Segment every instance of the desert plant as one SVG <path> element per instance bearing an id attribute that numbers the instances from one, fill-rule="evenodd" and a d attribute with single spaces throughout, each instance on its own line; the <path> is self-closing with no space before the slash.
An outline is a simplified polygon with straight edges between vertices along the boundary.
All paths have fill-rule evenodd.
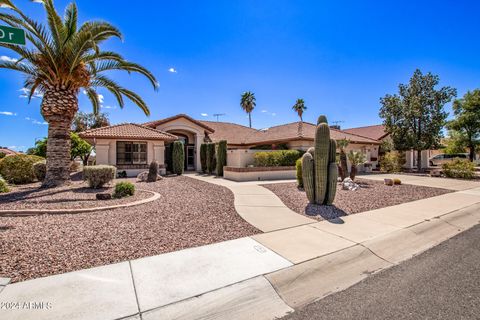
<path id="1" fill-rule="evenodd" d="M 297 150 L 275 150 L 277 151 L 261 152 L 256 152 L 254 155 L 254 162 L 255 166 L 262 167 L 285 166 L 295 166 L 297 160 L 301 157 L 302 153 Z"/>
<path id="2" fill-rule="evenodd" d="M 350 176 L 350 178 L 354 181 L 358 171 L 358 166 L 363 164 L 366 162 L 366 158 L 364 154 L 360 152 L 351 150 L 348 155 L 348 161 L 349 159 L 351 165 Z"/>
<path id="3" fill-rule="evenodd" d="M 227 142 L 226 140 L 222 140 L 218 142 L 218 146 L 216 156 L 216 167 L 217 175 L 219 176 L 223 176 L 223 167 L 226 166 L 227 162 Z"/>
<path id="4" fill-rule="evenodd" d="M 475 164 L 466 159 L 461 159 L 457 158 L 449 162 L 444 163 L 442 166 L 443 173 L 448 177 L 453 178 L 471 179 L 475 177 Z"/>
<path id="5" fill-rule="evenodd" d="M 173 141 L 172 158 L 172 167 L 173 173 L 179 175 L 183 174 L 184 170 L 185 159 L 184 150 L 184 144 L 180 141 L 175 141 L 174 143 Z"/>
<path id="6" fill-rule="evenodd" d="M 349 145 L 350 141 L 347 139 L 342 139 L 338 141 L 337 140 L 337 145 L 340 150 L 340 154 L 339 158 L 340 166 L 339 166 L 341 170 L 339 170 L 340 172 L 341 180 L 343 181 L 349 174 L 348 170 L 347 155 L 345 151 L 346 147 Z"/>
<path id="7" fill-rule="evenodd" d="M 116 27 L 104 21 L 87 21 L 78 27 L 78 12 L 75 2 L 68 4 L 63 17 L 59 15 L 52 0 L 39 1 L 45 10 L 47 24 L 43 24 L 32 19 L 9 0 L 1 0 L 0 4 L 2 8 L 0 20 L 11 27 L 23 29 L 29 46 L 1 43 L 0 46 L 15 52 L 19 56 L 15 61 L 7 60 L 0 61 L 0 68 L 14 70 L 26 76 L 25 85 L 26 95 L 29 101 L 36 92 L 43 94 L 41 109 L 42 116 L 48 124 L 47 172 L 43 185 L 49 187 L 61 185 L 70 179 L 69 165 L 70 161 L 70 140 L 69 135 L 73 118 L 78 110 L 78 95 L 83 90 L 91 102 L 95 113 L 99 111 L 101 103 L 97 89 L 103 87 L 114 95 L 120 107 L 125 107 L 124 96 L 141 108 L 149 116 L 149 110 L 146 104 L 138 94 L 121 86 L 114 80 L 105 76 L 105 72 L 116 70 L 123 70 L 130 73 L 137 72 L 147 77 L 156 90 L 158 84 L 151 72 L 137 64 L 126 61 L 122 56 L 114 52 L 101 50 L 101 46 L 108 39 L 114 37 L 121 39 L 122 35 Z"/>
<path id="8" fill-rule="evenodd" d="M 303 188 L 304 187 L 303 185 L 302 168 L 302 159 L 297 159 L 295 167 L 296 167 L 296 173 L 297 185 L 299 188 Z"/>
<path id="9" fill-rule="evenodd" d="M 206 173 L 207 171 L 207 152 L 208 144 L 204 143 L 200 145 L 200 155 L 201 169 L 203 173 Z"/>
<path id="10" fill-rule="evenodd" d="M 33 169 L 35 176 L 36 177 L 38 181 L 42 181 L 45 179 L 46 171 L 46 162 L 44 159 L 33 164 Z"/>
<path id="11" fill-rule="evenodd" d="M 398 178 L 394 178 L 393 181 L 394 184 L 397 185 L 401 185 L 401 180 Z"/>
<path id="12" fill-rule="evenodd" d="M 321 205 L 331 205 L 335 198 L 338 175 L 338 170 L 336 162 L 336 140 L 330 139 L 330 130 L 325 116 L 320 116 L 318 120 L 314 142 L 315 147 L 308 150 L 302 157 L 302 173 L 304 188 L 306 192 L 309 202 Z"/>
<path id="13" fill-rule="evenodd" d="M 382 172 L 386 172 L 391 173 L 401 172 L 404 164 L 405 164 L 406 160 L 405 154 L 404 152 L 396 151 L 391 151 L 386 153 L 381 157 L 380 162 L 380 169 Z"/>
<path id="14" fill-rule="evenodd" d="M 158 171 L 158 164 L 155 160 L 150 163 L 147 179 L 147 182 L 153 182 L 157 181 Z"/>
<path id="15" fill-rule="evenodd" d="M 211 143 L 207 145 L 207 171 L 210 175 L 211 174 L 215 171 L 216 167 L 215 147 L 215 144 Z"/>
<path id="16" fill-rule="evenodd" d="M 127 181 L 123 181 L 123 182 L 116 183 L 114 190 L 113 197 L 116 198 L 122 198 L 128 196 L 133 196 L 135 192 L 135 187 L 132 183 Z"/>
<path id="17" fill-rule="evenodd" d="M 116 175 L 116 167 L 108 165 L 96 165 L 94 166 L 88 166 L 84 167 L 83 172 L 83 179 L 88 182 L 89 186 L 92 188 L 100 188 L 114 179 Z"/>
<path id="18" fill-rule="evenodd" d="M 0 178 L 0 193 L 6 193 L 10 191 L 10 190 L 6 181 L 1 177 Z"/>
<path id="19" fill-rule="evenodd" d="M 32 155 L 16 154 L 18 155 L 13 155 L 3 158 L 0 162 L 0 174 L 4 179 L 10 183 L 17 184 L 32 183 L 35 179 L 35 174 L 33 168 L 33 164 L 44 159 L 37 156 Z"/>

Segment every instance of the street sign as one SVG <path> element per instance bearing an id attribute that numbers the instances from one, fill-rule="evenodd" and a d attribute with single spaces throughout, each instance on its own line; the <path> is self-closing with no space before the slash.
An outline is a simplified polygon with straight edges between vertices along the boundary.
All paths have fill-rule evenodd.
<path id="1" fill-rule="evenodd" d="M 15 44 L 20 45 L 26 45 L 25 32 L 23 29 L 15 28 L 4 26 L 0 26 L 0 42 Z"/>

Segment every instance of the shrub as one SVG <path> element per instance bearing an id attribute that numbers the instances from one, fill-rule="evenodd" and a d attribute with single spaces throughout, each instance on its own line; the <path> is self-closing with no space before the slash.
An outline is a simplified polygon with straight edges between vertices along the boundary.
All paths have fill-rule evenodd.
<path id="1" fill-rule="evenodd" d="M 398 178 L 394 178 L 393 181 L 395 185 L 401 185 L 401 180 Z"/>
<path id="2" fill-rule="evenodd" d="M 84 167 L 83 172 L 83 176 L 84 180 L 88 182 L 89 186 L 92 188 L 100 188 L 114 179 L 116 175 L 116 169 L 114 166 L 106 165 L 96 165 L 94 166 L 88 166 Z"/>
<path id="3" fill-rule="evenodd" d="M 6 153 L 4 152 L 0 152 L 0 159 L 1 159 L 5 157 L 6 157 Z"/>
<path id="4" fill-rule="evenodd" d="M 6 182 L 3 178 L 0 177 L 0 193 L 6 193 L 10 191 Z"/>
<path id="5" fill-rule="evenodd" d="M 404 165 L 406 161 L 405 154 L 404 152 L 394 151 L 390 151 L 381 157 L 380 162 L 380 170 L 383 172 L 393 173 L 394 172 L 401 172 Z"/>
<path id="6" fill-rule="evenodd" d="M 38 156 L 30 155 L 19 154 L 6 157 L 0 161 L 0 174 L 4 179 L 10 183 L 18 184 L 29 183 L 33 182 L 35 179 L 35 174 L 33 168 L 34 163 L 44 159 Z"/>
<path id="7" fill-rule="evenodd" d="M 211 174 L 215 171 L 216 167 L 215 147 L 215 144 L 211 143 L 207 145 L 207 171 L 210 175 Z"/>
<path id="8" fill-rule="evenodd" d="M 132 183 L 127 181 L 123 181 L 116 184 L 114 190 L 113 197 L 116 198 L 122 198 L 128 196 L 133 196 L 135 192 L 135 187 Z"/>
<path id="9" fill-rule="evenodd" d="M 262 167 L 285 166 L 295 166 L 297 160 L 301 157 L 302 153 L 297 150 L 277 150 L 279 151 L 263 152 L 257 152 L 254 156 L 255 166 Z"/>
<path id="10" fill-rule="evenodd" d="M 147 178 L 147 182 L 153 182 L 157 181 L 158 171 L 158 164 L 156 161 L 152 161 L 149 167 L 149 170 Z"/>
<path id="11" fill-rule="evenodd" d="M 200 145 L 200 153 L 201 169 L 203 173 L 206 173 L 207 171 L 207 154 L 208 144 L 204 144 L 206 143 Z"/>
<path id="12" fill-rule="evenodd" d="M 45 179 L 46 173 L 46 162 L 44 159 L 33 164 L 33 169 L 35 176 L 38 179 L 36 180 L 42 181 Z"/>
<path id="13" fill-rule="evenodd" d="M 297 184 L 299 188 L 303 188 L 302 164 L 302 160 L 301 158 L 296 161 L 296 174 Z"/>
<path id="14" fill-rule="evenodd" d="M 226 166 L 227 162 L 227 141 L 225 140 L 221 140 L 218 144 L 218 148 L 216 156 L 216 167 L 217 175 L 219 176 L 223 176 L 223 167 Z"/>
<path id="15" fill-rule="evenodd" d="M 475 164 L 466 159 L 461 159 L 457 158 L 452 161 L 443 164 L 442 167 L 444 173 L 447 177 L 454 178 L 472 179 L 475 175 Z"/>
<path id="16" fill-rule="evenodd" d="M 185 157 L 184 152 L 184 145 L 183 143 L 179 141 L 175 141 L 174 143 L 173 141 L 172 158 L 172 169 L 173 173 L 179 175 L 183 174 L 184 170 Z"/>

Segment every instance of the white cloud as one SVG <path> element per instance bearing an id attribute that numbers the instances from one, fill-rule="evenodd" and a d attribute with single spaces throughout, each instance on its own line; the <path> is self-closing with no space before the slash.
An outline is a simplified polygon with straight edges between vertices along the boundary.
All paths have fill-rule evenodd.
<path id="1" fill-rule="evenodd" d="M 18 60 L 19 59 L 9 57 L 9 56 L 2 55 L 1 57 L 0 55 L 0 61 L 9 62 L 17 62 Z"/>
<path id="2" fill-rule="evenodd" d="M 117 109 L 117 106 L 112 106 L 109 105 L 105 106 L 101 106 L 101 108 L 108 109 L 114 109 L 112 110 Z"/>
<path id="3" fill-rule="evenodd" d="M 172 67 L 167 70 L 171 73 L 177 73 L 177 70 L 174 68 Z"/>
<path id="4" fill-rule="evenodd" d="M 8 111 L 0 111 L 0 115 L 11 116 L 15 116 L 18 114 Z"/>
<path id="5" fill-rule="evenodd" d="M 276 113 L 271 113 L 272 116 L 276 116 Z"/>
<path id="6" fill-rule="evenodd" d="M 19 91 L 23 93 L 18 97 L 23 98 L 28 98 L 28 95 L 30 90 L 27 88 L 22 88 L 17 91 Z M 32 98 L 39 98 L 39 99 L 43 98 L 43 93 L 37 90 L 35 90 L 34 95 L 33 93 Z"/>
<path id="7" fill-rule="evenodd" d="M 13 150 L 25 149 L 25 146 L 18 146 L 12 145 L 14 146 L 9 146 L 6 148 Z"/>
<path id="8" fill-rule="evenodd" d="M 48 125 L 48 123 L 44 121 L 42 122 L 37 120 L 33 118 L 27 117 L 25 117 L 25 120 L 30 121 L 33 123 L 31 124 L 40 125 Z"/>
<path id="9" fill-rule="evenodd" d="M 206 113 L 201 113 L 201 116 L 206 117 L 209 115 Z"/>
<path id="10" fill-rule="evenodd" d="M 102 94 L 98 94 L 98 98 L 100 103 L 102 104 L 104 101 L 104 96 Z"/>
<path id="11" fill-rule="evenodd" d="M 261 110 L 262 113 L 267 113 L 269 111 L 265 110 Z"/>

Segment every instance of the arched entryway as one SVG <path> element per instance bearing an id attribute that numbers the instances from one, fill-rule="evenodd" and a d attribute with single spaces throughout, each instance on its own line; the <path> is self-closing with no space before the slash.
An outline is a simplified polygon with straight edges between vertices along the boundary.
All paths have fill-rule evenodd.
<path id="1" fill-rule="evenodd" d="M 168 132 L 176 135 L 179 139 L 177 140 L 183 143 L 184 147 L 184 153 L 185 157 L 184 166 L 184 170 L 187 171 L 196 170 L 196 151 L 195 136 L 186 132 L 170 131 Z M 172 165 L 172 159 L 173 143 L 169 143 L 165 145 L 165 162 L 167 171 L 171 171 Z"/>

